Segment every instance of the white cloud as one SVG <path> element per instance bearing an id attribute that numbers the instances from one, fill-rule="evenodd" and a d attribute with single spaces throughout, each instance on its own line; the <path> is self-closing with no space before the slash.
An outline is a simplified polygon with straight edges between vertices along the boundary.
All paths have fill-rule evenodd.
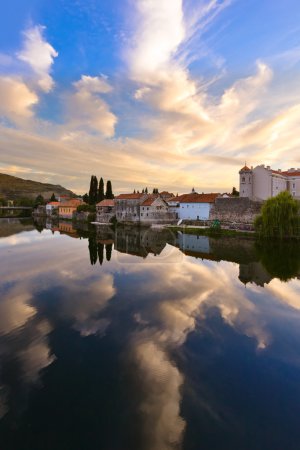
<path id="1" fill-rule="evenodd" d="M 51 67 L 54 61 L 54 58 L 58 56 L 58 54 L 54 48 L 44 39 L 43 32 L 45 28 L 39 25 L 28 29 L 24 32 L 24 38 L 23 49 L 19 52 L 17 54 L 18 59 L 28 64 L 36 75 L 38 79 L 37 81 L 38 85 L 43 91 L 48 92 L 54 87 L 54 81 L 50 75 Z"/>
<path id="2" fill-rule="evenodd" d="M 7 76 L 2 76 L 0 79 L 0 96 L 1 100 L 0 105 L 0 115 L 6 117 L 16 123 L 24 122 L 24 120 L 31 118 L 33 115 L 32 107 L 38 103 L 38 98 L 35 92 L 31 91 L 21 79 Z"/>
<path id="3" fill-rule="evenodd" d="M 75 93 L 71 94 L 68 99 L 68 122 L 67 126 L 70 128 L 89 129 L 102 133 L 106 137 L 110 137 L 114 135 L 114 129 L 117 122 L 117 118 L 110 110 L 108 105 L 100 96 L 100 94 L 105 94 L 111 91 L 111 87 L 104 77 L 92 77 L 83 75 L 80 80 L 74 83 Z"/>

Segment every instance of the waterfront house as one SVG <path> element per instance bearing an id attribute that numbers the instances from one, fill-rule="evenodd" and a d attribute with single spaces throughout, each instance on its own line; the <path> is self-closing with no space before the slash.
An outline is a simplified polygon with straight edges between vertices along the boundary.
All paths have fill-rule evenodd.
<path id="1" fill-rule="evenodd" d="M 120 222 L 128 222 L 139 223 L 140 219 L 140 206 L 143 201 L 147 198 L 147 194 L 143 193 L 131 193 L 127 194 L 121 194 L 115 197 L 115 205 L 116 219 Z"/>
<path id="2" fill-rule="evenodd" d="M 179 205 L 179 219 L 186 220 L 208 220 L 210 211 L 216 199 L 220 195 L 217 193 L 200 194 L 193 192 L 189 194 L 184 194 L 175 198 Z"/>
<path id="3" fill-rule="evenodd" d="M 288 191 L 295 198 L 300 199 L 300 169 L 293 168 L 283 171 L 280 169 L 274 170 L 269 166 L 259 165 L 254 168 L 245 165 L 239 172 L 240 178 L 240 197 L 247 197 L 252 200 L 256 200 L 261 201 L 271 197 L 273 197 L 283 191 Z"/>
<path id="4" fill-rule="evenodd" d="M 78 206 L 84 204 L 81 200 L 75 199 L 73 199 L 66 202 L 59 203 L 58 209 L 59 213 L 59 218 L 71 219 L 73 218 L 73 214 L 76 212 Z"/>
<path id="5" fill-rule="evenodd" d="M 112 218 L 116 215 L 115 203 L 115 199 L 105 199 L 100 202 L 96 204 L 96 220 L 101 223 L 109 223 Z"/>
<path id="6" fill-rule="evenodd" d="M 58 212 L 58 208 L 61 203 L 59 202 L 54 202 L 54 201 L 46 204 L 46 212 L 47 216 L 51 216 Z"/>
<path id="7" fill-rule="evenodd" d="M 140 208 L 140 223 L 170 223 L 176 221 L 176 216 L 174 212 L 169 212 L 169 207 L 166 201 L 157 194 L 148 195 L 146 199 L 141 203 Z"/>

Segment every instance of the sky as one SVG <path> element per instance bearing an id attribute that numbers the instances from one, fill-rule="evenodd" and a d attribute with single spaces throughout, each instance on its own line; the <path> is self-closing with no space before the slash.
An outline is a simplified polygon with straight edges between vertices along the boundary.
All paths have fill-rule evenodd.
<path id="1" fill-rule="evenodd" d="M 111 180 L 115 192 L 130 192 L 136 189 L 156 187 L 176 193 L 190 192 L 193 187 L 199 192 L 227 192 L 239 184 L 238 172 L 246 160 L 248 166 L 263 164 L 278 168 L 300 167 L 300 4 L 297 0 L 137 0 L 12 0 L 2 3 L 0 17 L 0 171 L 23 178 L 63 185 L 81 195 L 88 191 L 91 174 Z"/>

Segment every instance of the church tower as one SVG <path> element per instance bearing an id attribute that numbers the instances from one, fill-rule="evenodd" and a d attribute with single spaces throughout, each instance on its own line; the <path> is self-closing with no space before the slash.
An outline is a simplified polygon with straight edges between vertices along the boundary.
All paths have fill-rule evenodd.
<path id="1" fill-rule="evenodd" d="M 253 195 L 253 172 L 252 168 L 250 169 L 245 163 L 245 166 L 239 171 L 240 179 L 240 184 L 239 189 L 240 193 L 240 197 L 247 197 L 251 199 L 252 199 Z"/>

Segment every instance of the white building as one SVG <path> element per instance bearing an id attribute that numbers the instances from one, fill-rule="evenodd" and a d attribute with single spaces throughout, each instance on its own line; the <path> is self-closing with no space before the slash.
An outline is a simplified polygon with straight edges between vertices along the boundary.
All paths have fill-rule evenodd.
<path id="1" fill-rule="evenodd" d="M 286 171 L 281 171 L 281 169 L 273 170 L 268 166 L 261 165 L 249 168 L 245 165 L 239 172 L 240 178 L 240 197 L 247 197 L 253 200 L 266 200 L 267 198 L 276 196 L 279 192 L 286 191 L 290 192 L 293 197 L 300 198 L 300 168 L 296 169 L 292 168 Z"/>
<path id="2" fill-rule="evenodd" d="M 217 193 L 204 194 L 199 194 L 195 192 L 190 193 L 192 194 L 184 194 L 175 198 L 179 205 L 178 211 L 179 219 L 186 220 L 208 220 L 211 208 L 219 194 Z"/>

